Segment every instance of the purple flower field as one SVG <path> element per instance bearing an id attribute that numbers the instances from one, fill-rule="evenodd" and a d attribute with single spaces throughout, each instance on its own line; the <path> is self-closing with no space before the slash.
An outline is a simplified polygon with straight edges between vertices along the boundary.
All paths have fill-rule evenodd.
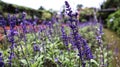
<path id="1" fill-rule="evenodd" d="M 104 29 L 104 25 L 101 20 L 102 19 L 98 20 L 97 19 L 92 17 L 92 20 L 83 22 L 78 20 L 78 18 L 82 16 L 78 14 L 80 13 L 72 10 L 71 6 L 68 1 L 65 1 L 64 4 L 65 8 L 64 12 L 57 15 L 55 14 L 54 13 L 50 20 L 42 20 L 41 22 L 39 18 L 32 18 L 34 19 L 29 18 L 26 12 L 17 13 L 17 8 L 15 14 L 7 14 L 7 18 L 6 18 L 1 15 L 0 16 L 0 67 L 119 67 L 119 50 L 118 48 L 114 49 L 109 45 L 115 45 L 115 43 L 110 43 L 106 38 L 108 37 L 106 33 L 107 30 Z M 9 23 L 8 25 L 6 24 Z M 114 50 L 115 52 L 112 51 Z M 118 59 L 117 61 L 115 60 Z"/>

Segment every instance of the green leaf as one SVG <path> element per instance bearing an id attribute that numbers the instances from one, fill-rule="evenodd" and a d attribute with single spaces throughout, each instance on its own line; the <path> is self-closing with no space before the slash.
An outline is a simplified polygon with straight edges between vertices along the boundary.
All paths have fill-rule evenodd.
<path id="1" fill-rule="evenodd" d="M 24 59 L 19 60 L 24 64 L 27 64 L 27 61 Z"/>
<path id="2" fill-rule="evenodd" d="M 43 60 L 41 59 L 45 56 L 43 55 L 41 55 L 41 56 L 37 58 L 37 61 Z"/>
<path id="3" fill-rule="evenodd" d="M 32 66 L 29 67 L 37 67 L 39 63 L 37 62 L 36 62 L 30 65 Z"/>
<path id="4" fill-rule="evenodd" d="M 94 63 L 98 66 L 99 66 L 98 62 L 96 60 L 92 59 L 90 61 Z"/>

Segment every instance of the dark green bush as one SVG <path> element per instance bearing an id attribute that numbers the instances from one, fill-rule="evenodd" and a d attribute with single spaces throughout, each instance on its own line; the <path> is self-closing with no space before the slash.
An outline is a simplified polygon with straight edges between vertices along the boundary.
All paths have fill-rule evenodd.
<path id="1" fill-rule="evenodd" d="M 107 27 L 112 30 L 115 31 L 120 37 L 120 10 L 117 11 L 109 15 L 107 19 L 106 18 L 107 23 Z"/>

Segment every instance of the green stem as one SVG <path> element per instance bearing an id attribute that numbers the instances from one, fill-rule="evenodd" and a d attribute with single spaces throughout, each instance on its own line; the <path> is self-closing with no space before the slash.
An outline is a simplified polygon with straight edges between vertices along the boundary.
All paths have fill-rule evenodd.
<path id="1" fill-rule="evenodd" d="M 79 59 L 79 66 L 77 67 L 80 67 L 81 62 L 80 61 L 80 56 Z"/>
<path id="2" fill-rule="evenodd" d="M 20 43 L 20 48 L 21 46 L 23 56 L 24 56 L 27 63 L 28 67 L 30 67 L 30 65 L 27 58 L 26 57 L 25 53 L 24 53 L 22 45 Z"/>

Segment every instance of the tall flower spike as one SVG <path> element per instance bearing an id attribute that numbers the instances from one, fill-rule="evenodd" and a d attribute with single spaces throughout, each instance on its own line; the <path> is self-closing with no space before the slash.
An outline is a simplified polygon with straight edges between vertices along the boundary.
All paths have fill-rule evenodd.
<path id="1" fill-rule="evenodd" d="M 65 34 L 64 26 L 61 26 L 62 38 L 64 45 L 68 46 L 68 38 L 66 32 Z"/>
<path id="2" fill-rule="evenodd" d="M 69 17 L 69 22 L 71 23 L 69 25 L 71 29 L 71 32 L 72 32 L 72 37 L 73 37 L 74 44 L 77 48 L 79 53 L 80 53 L 78 54 L 81 61 L 82 67 L 85 67 L 86 63 L 85 63 L 85 58 L 90 59 L 92 58 L 92 54 L 89 47 L 88 46 L 87 42 L 81 37 L 81 35 L 79 34 L 79 31 L 78 31 L 79 30 L 77 24 L 78 21 L 76 17 L 77 17 L 78 14 L 77 13 L 73 14 L 71 9 L 70 6 L 67 1 L 65 1 L 66 9 L 67 12 L 66 12 Z M 80 64 L 80 63 L 79 64 Z M 80 66 L 80 65 L 79 65 Z"/>
<path id="3" fill-rule="evenodd" d="M 102 31 L 103 27 L 102 24 L 100 24 L 97 30 L 97 36 L 96 36 L 98 43 L 100 54 L 100 67 L 104 67 L 104 56 L 103 51 L 104 47 L 102 41 L 103 29 Z"/>
<path id="4" fill-rule="evenodd" d="M 9 57 L 8 56 L 10 67 L 12 67 L 12 57 L 14 52 L 15 42 L 14 38 L 15 34 L 15 29 L 14 31 L 15 23 L 14 21 L 13 23 L 13 17 L 8 16 L 8 17 L 10 24 L 10 35 L 9 33 L 8 38 L 11 44 L 10 46 L 10 50 Z"/>
<path id="5" fill-rule="evenodd" d="M 83 66 L 83 61 L 85 61 L 83 59 L 81 51 L 82 49 L 81 48 L 82 46 L 81 46 L 81 43 L 79 39 L 80 39 L 80 37 L 78 32 L 78 29 L 77 26 L 74 24 L 75 21 L 74 21 L 73 15 L 72 15 L 72 11 L 67 1 L 65 1 L 65 5 L 66 5 L 66 11 L 68 11 L 66 12 L 69 17 L 70 24 L 69 24 L 70 28 L 71 28 L 72 36 L 73 37 L 74 45 L 77 47 L 79 54 L 79 58 L 80 58 L 82 65 Z M 80 63 L 79 63 L 79 66 L 80 66 Z M 67 12 L 68 12 L 68 13 Z"/>

